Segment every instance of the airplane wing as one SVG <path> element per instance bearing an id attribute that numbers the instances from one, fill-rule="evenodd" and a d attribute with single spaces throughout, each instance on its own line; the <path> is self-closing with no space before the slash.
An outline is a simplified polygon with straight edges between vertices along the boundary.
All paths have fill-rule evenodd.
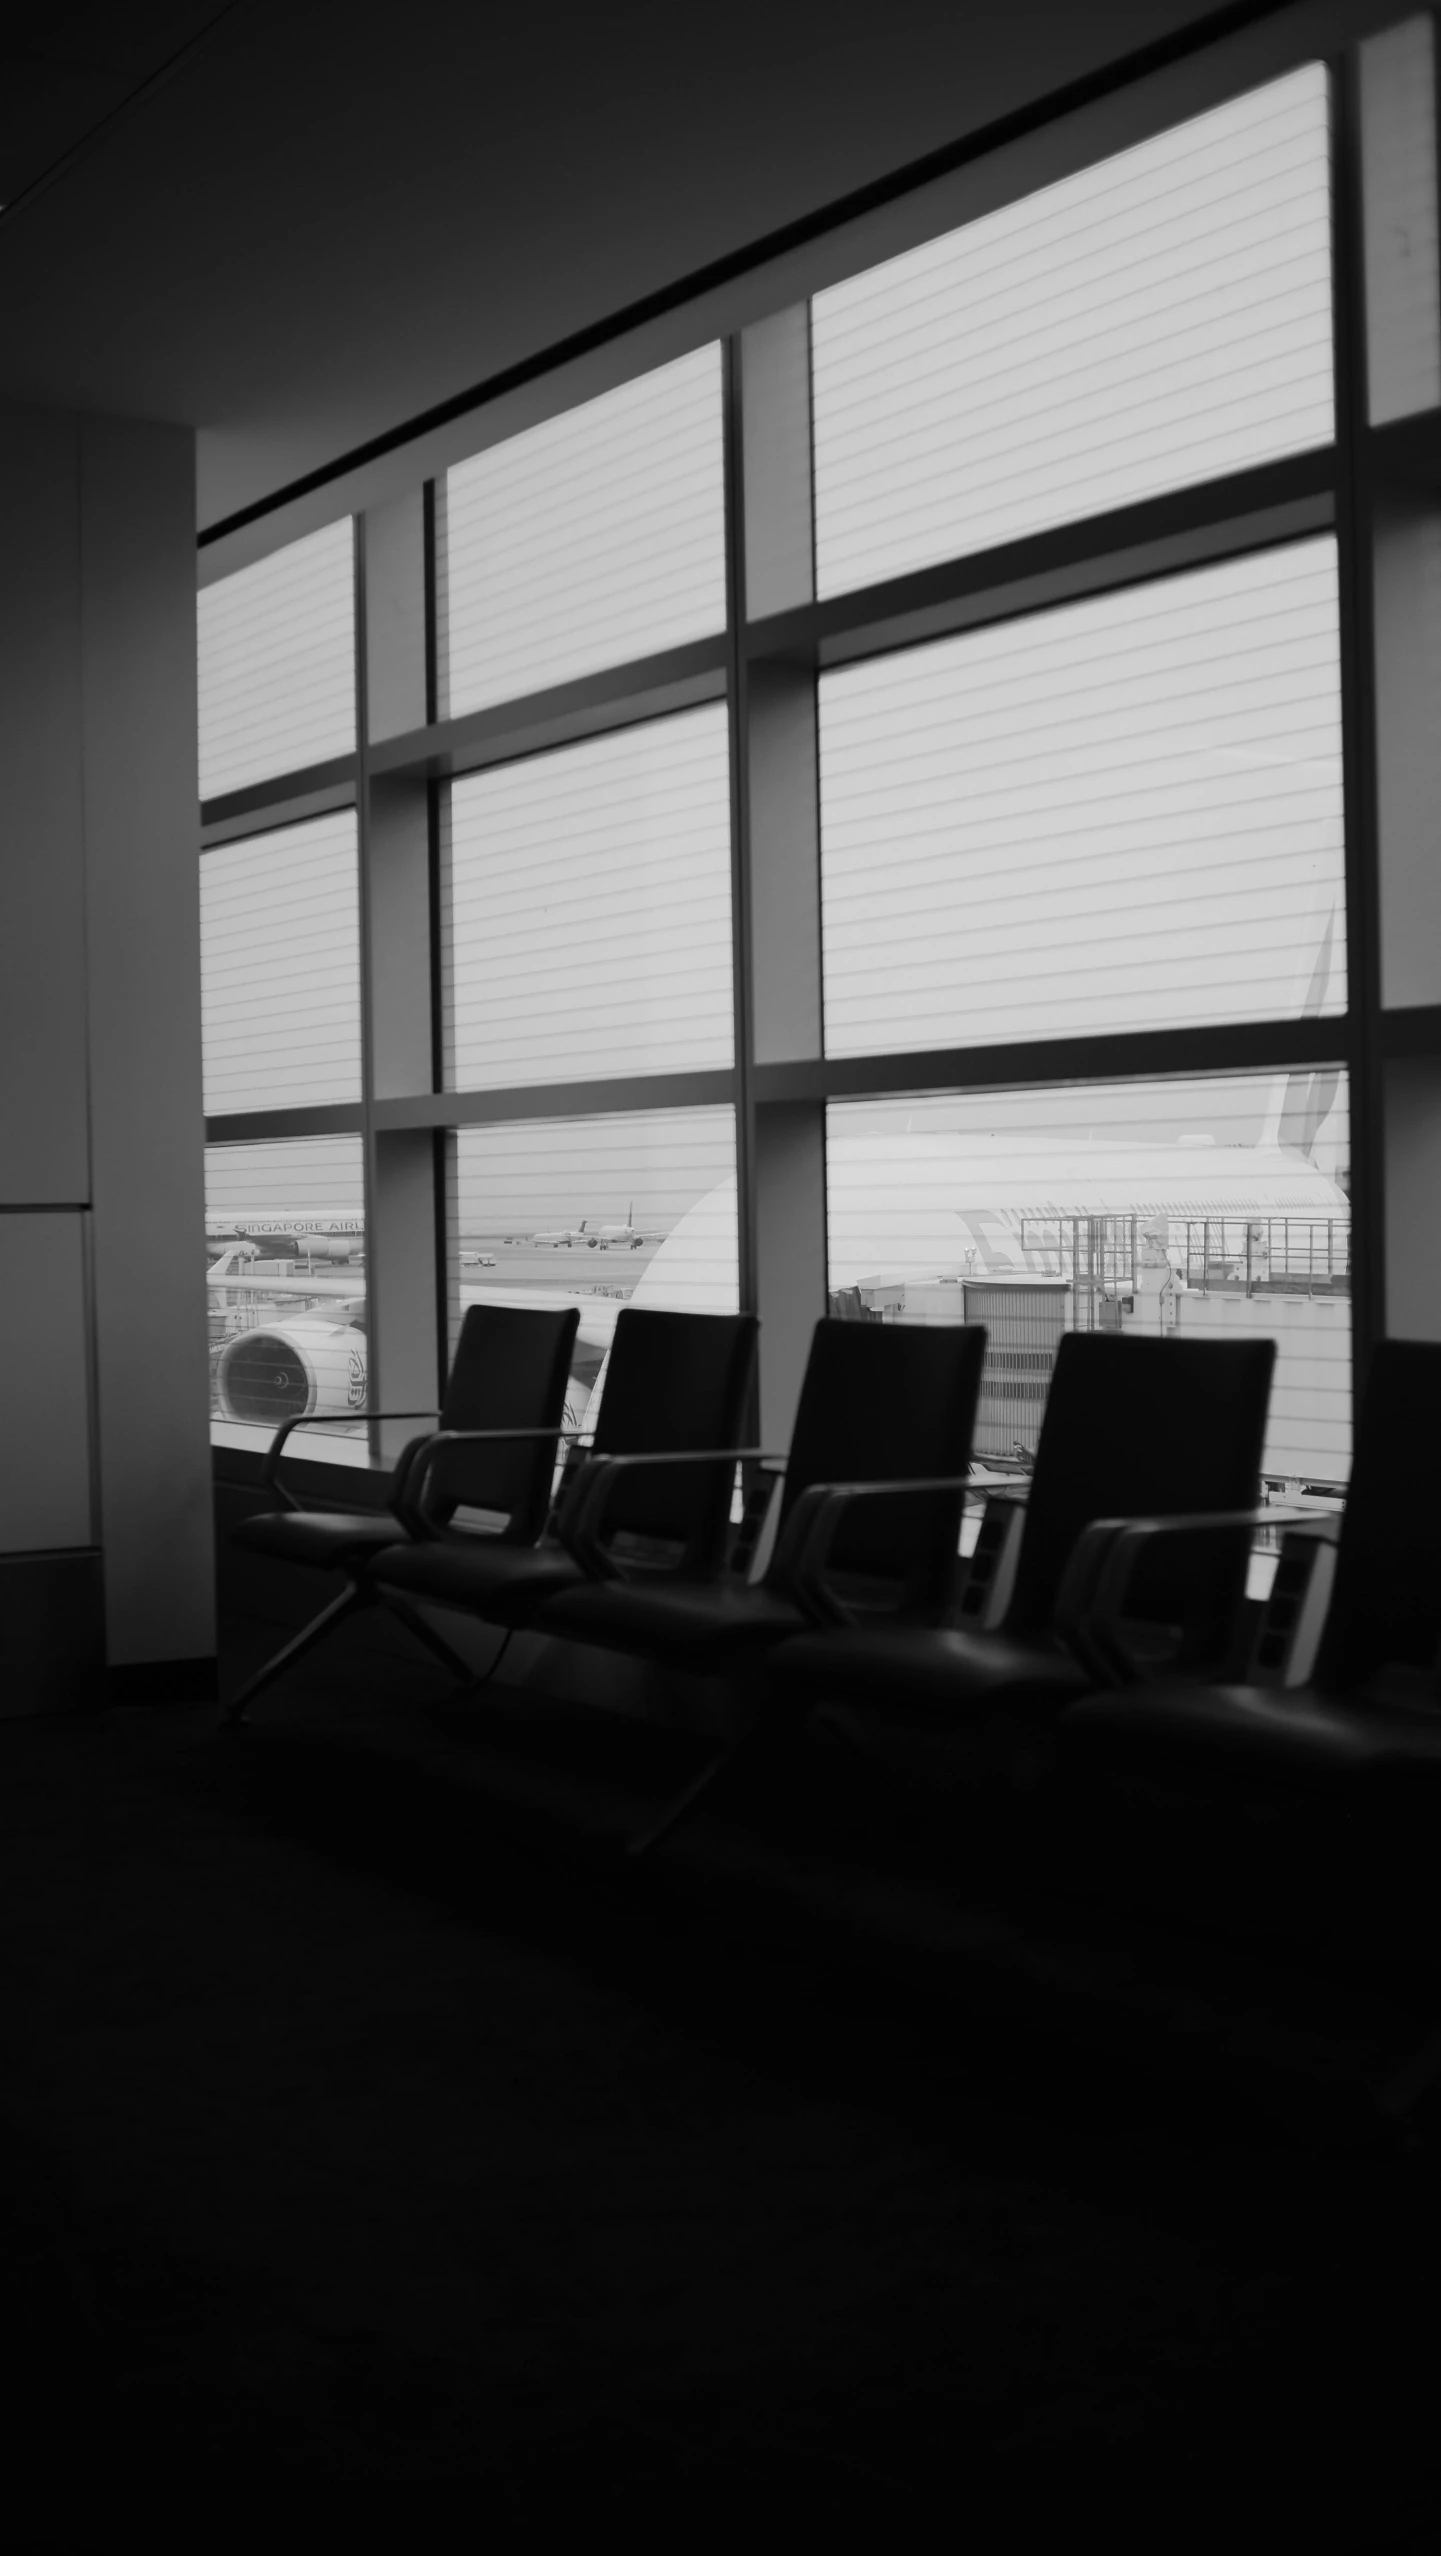
<path id="1" fill-rule="evenodd" d="M 560 1309 L 574 1304 L 580 1311 L 578 1338 L 601 1351 L 609 1347 L 622 1299 L 591 1295 L 582 1288 L 493 1286 L 468 1280 L 459 1289 L 461 1304 L 490 1303 L 521 1308 Z M 213 1271 L 207 1272 L 210 1284 L 268 1299 L 291 1297 L 356 1304 L 363 1300 L 363 1290 L 357 1288 L 354 1275 L 285 1279 Z"/>
<path id="2" fill-rule="evenodd" d="M 357 1274 L 292 1278 L 267 1277 L 235 1272 L 217 1266 L 207 1270 L 207 1283 L 213 1286 L 266 1297 L 301 1296 L 309 1298 L 330 1297 L 355 1302 L 363 1298 L 364 1286 L 357 1284 Z"/>

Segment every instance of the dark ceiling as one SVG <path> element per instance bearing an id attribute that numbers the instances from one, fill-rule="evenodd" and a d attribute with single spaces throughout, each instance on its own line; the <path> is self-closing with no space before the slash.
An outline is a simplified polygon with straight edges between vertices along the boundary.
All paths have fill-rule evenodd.
<path id="1" fill-rule="evenodd" d="M 42 12 L 0 7 L 0 205 L 8 206 L 40 183 L 61 173 L 73 154 L 167 70 L 237 0 L 133 0 L 121 8 L 111 0 L 90 0 L 83 6 L 50 5 Z"/>
<path id="2" fill-rule="evenodd" d="M 211 523 L 588 324 L 1066 82 L 1210 13 L 1190 0 L 886 0 L 737 0 L 705 13 L 665 0 L 556 0 L 532 11 L 424 0 L 368 12 L 346 0 L 236 0 L 191 7 L 171 4 L 0 13 L 0 395 L 21 402 L 193 422 L 200 430 L 201 521 Z"/>

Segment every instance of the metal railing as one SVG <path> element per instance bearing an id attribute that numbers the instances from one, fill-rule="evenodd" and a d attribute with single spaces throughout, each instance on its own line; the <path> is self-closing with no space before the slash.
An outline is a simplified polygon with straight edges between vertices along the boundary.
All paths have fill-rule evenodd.
<path id="1" fill-rule="evenodd" d="M 1022 1218 L 1020 1246 L 1074 1286 L 1077 1329 L 1100 1328 L 1102 1305 L 1135 1291 L 1148 1229 L 1166 1226 L 1165 1256 L 1188 1290 L 1251 1293 L 1282 1289 L 1331 1294 L 1348 1292 L 1351 1274 L 1351 1220 L 1296 1217 L 1149 1217 L 1112 1215 Z"/>

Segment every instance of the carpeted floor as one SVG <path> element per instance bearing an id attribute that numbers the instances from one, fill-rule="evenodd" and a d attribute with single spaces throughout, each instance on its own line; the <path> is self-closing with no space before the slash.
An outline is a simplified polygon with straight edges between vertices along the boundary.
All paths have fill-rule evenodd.
<path id="1" fill-rule="evenodd" d="M 13 2369 L 2 2482 L 6 2546 L 109 2547 L 122 2530 L 154 2547 L 449 2545 L 456 2536 L 538 2547 L 622 2529 L 641 2545 L 873 2537 L 919 2547 L 941 2530 L 987 2552 L 1095 2538 L 1111 2547 L 1429 2547 L 1435 2539 L 1439 2159 L 1341 2147 L 1146 2083 L 1033 2030 L 1027 2003 L 969 1996 L 963 1958 L 887 1966 L 820 1953 L 703 1833 L 670 1873 L 623 1866 L 605 1790 L 574 1760 L 566 1826 L 479 1782 L 466 1729 L 425 1711 L 426 1671 L 400 1701 L 357 1652 L 236 1741 L 218 1739 L 213 1711 L 174 1708 L 1 1725 L 0 2250 Z"/>

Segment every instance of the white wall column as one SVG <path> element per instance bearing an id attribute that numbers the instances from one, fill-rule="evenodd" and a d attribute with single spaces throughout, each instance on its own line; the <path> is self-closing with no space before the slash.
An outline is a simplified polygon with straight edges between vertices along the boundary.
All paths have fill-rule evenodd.
<path id="1" fill-rule="evenodd" d="M 91 418 L 17 413 L 0 419 L 0 658 L 0 1306 L 8 1352 L 0 1367 L 0 1661 L 12 1710 L 113 1692 L 208 1691 L 215 1652 L 206 1331 L 201 1266 L 203 1182 L 198 930 L 193 436 L 186 430 Z"/>

